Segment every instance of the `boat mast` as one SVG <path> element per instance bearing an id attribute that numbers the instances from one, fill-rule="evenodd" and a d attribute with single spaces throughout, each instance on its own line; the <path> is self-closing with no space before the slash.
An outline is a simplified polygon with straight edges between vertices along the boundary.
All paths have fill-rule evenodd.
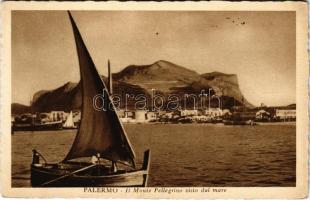
<path id="1" fill-rule="evenodd" d="M 245 112 L 245 106 L 244 101 L 244 97 L 242 97 L 242 100 L 243 112 Z"/>
<path id="2" fill-rule="evenodd" d="M 35 122 L 35 120 L 33 116 L 33 96 L 34 95 L 30 94 L 30 108 L 31 118 L 31 122 L 32 124 L 30 125 L 34 126 Z"/>
<path id="3" fill-rule="evenodd" d="M 110 95 L 108 91 L 113 86 L 110 83 L 108 88 L 100 76 L 84 42 L 76 24 L 69 10 L 68 12 L 70 21 L 72 26 L 73 34 L 76 46 L 77 55 L 79 63 L 82 91 L 82 99 L 81 120 L 79 128 L 74 141 L 67 155 L 64 159 L 64 162 L 72 159 L 84 157 L 90 157 L 100 152 L 102 158 L 117 162 L 123 162 L 135 168 L 135 154 L 122 124 L 117 114 Z M 106 103 L 112 105 L 112 109 L 108 109 L 101 112 L 96 111 L 93 107 L 89 106 L 93 104 L 93 97 L 94 97 L 102 92 L 106 97 Z M 109 79 L 112 84 L 112 78 L 110 75 Z"/>
<path id="4" fill-rule="evenodd" d="M 108 59 L 108 90 L 110 91 L 108 91 L 111 96 L 113 93 L 113 87 L 112 78 L 112 74 L 111 69 L 110 62 Z"/>

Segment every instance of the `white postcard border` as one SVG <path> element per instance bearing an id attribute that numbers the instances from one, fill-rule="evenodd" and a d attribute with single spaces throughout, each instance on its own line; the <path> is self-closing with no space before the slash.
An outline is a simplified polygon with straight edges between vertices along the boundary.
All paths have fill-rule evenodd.
<path id="1" fill-rule="evenodd" d="M 1 69 L 1 130 L 2 134 L 1 141 L 2 152 L 1 169 L 1 192 L 4 196 L 17 197 L 90 197 L 113 198 L 299 198 L 306 197 L 308 190 L 308 108 L 308 77 L 309 71 L 308 66 L 307 39 L 307 30 L 308 26 L 307 15 L 307 2 L 125 2 L 29 2 L 4 2 L 2 5 L 2 12 L 4 47 L 2 53 L 4 57 Z M 226 192 L 201 192 L 202 187 L 196 187 L 200 192 L 185 192 L 186 187 L 182 187 L 184 191 L 179 193 L 154 192 L 155 188 L 149 187 L 153 192 L 126 192 L 126 188 L 118 188 L 118 192 L 84 192 L 84 188 L 11 188 L 11 129 L 10 125 L 11 103 L 11 14 L 12 10 L 190 10 L 213 11 L 296 11 L 296 103 L 297 107 L 296 138 L 296 187 L 222 187 L 219 189 L 226 189 Z M 215 188 L 209 188 L 211 191 Z"/>

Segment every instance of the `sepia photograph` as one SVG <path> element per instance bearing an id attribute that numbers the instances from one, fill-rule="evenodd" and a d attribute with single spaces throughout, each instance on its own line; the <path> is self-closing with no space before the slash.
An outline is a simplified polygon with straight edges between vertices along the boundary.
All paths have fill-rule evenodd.
<path id="1" fill-rule="evenodd" d="M 60 188 L 80 188 L 81 192 L 88 193 L 109 188 L 127 188 L 121 192 L 173 194 L 185 192 L 189 193 L 202 192 L 226 192 L 226 188 L 303 188 L 308 185 L 304 179 L 297 179 L 305 168 L 308 156 L 304 157 L 300 168 L 300 155 L 307 151 L 306 145 L 299 149 L 302 140 L 307 140 L 307 128 L 305 122 L 307 106 L 304 93 L 307 82 L 303 75 L 304 70 L 308 74 L 304 59 L 304 45 L 300 43 L 297 9 L 269 10 L 249 10 L 157 9 L 153 10 L 107 9 L 69 9 L 38 10 L 14 9 L 10 11 L 10 103 L 10 125 L 9 164 L 10 189 L 39 188 L 46 190 Z"/>

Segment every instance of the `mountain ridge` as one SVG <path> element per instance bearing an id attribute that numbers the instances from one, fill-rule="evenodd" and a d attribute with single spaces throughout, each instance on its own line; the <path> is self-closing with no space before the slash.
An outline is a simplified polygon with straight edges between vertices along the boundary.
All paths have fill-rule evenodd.
<path id="1" fill-rule="evenodd" d="M 124 97 L 124 93 L 142 94 L 148 97 L 152 95 L 152 89 L 154 89 L 165 97 L 172 94 L 184 95 L 188 93 L 198 95 L 204 90 L 212 95 L 216 95 L 221 97 L 223 108 L 227 108 L 244 103 L 246 107 L 253 107 L 253 105 L 246 100 L 239 88 L 238 78 L 236 74 L 227 74 L 220 72 L 213 72 L 201 74 L 189 69 L 165 60 L 160 60 L 148 65 L 129 65 L 119 72 L 112 75 L 113 79 L 113 93 Z M 43 112 L 54 110 L 63 110 L 67 111 L 77 109 L 79 109 L 81 105 L 81 90 L 80 83 L 67 82 L 63 85 L 53 90 L 41 90 L 35 93 L 33 97 L 32 106 L 36 111 Z M 211 104 L 216 106 L 218 100 L 212 99 Z M 105 76 L 101 76 L 103 81 L 107 83 L 107 79 Z M 128 102 L 131 105 L 135 102 Z"/>

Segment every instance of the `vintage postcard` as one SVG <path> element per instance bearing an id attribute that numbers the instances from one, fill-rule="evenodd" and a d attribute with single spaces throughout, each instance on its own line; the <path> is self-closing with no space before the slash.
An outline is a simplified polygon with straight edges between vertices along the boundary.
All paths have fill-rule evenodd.
<path id="1" fill-rule="evenodd" d="M 301 2 L 116 2 L 3 2 L 2 9 L 4 47 L 1 69 L 1 99 L 2 195 L 10 197 L 91 197 L 114 198 L 305 198 L 308 193 L 308 100 L 307 3 Z"/>

